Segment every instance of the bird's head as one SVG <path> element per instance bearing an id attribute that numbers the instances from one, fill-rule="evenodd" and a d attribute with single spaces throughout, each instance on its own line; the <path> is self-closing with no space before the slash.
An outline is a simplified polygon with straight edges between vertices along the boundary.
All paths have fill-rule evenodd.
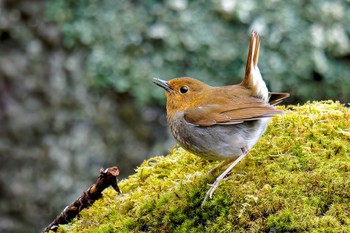
<path id="1" fill-rule="evenodd" d="M 204 99 L 206 91 L 212 87 L 198 80 L 191 78 L 186 77 L 184 78 L 176 78 L 166 81 L 159 79 L 154 79 L 153 82 L 164 89 L 166 94 L 167 102 L 167 111 L 168 117 L 170 117 L 177 113 L 198 105 Z"/>

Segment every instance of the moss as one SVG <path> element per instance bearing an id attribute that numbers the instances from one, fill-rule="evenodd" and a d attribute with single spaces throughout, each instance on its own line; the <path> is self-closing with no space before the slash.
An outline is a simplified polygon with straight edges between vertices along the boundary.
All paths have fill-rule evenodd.
<path id="1" fill-rule="evenodd" d="M 337 102 L 312 102 L 301 106 L 279 107 L 285 110 L 285 114 L 273 118 L 266 133 L 243 161 L 238 164 L 228 178 L 216 190 L 213 198 L 201 208 L 201 203 L 208 188 L 208 183 L 212 183 L 216 177 L 207 175 L 209 170 L 220 163 L 206 161 L 176 146 L 170 150 L 167 156 L 157 156 L 146 161 L 127 179 L 119 183 L 123 194 L 118 195 L 111 189 L 105 190 L 104 197 L 87 210 L 82 211 L 80 218 L 68 225 L 60 228 L 60 232 L 234 232 L 267 232 L 272 229 L 278 232 L 346 232 L 350 227 L 350 110 Z"/>

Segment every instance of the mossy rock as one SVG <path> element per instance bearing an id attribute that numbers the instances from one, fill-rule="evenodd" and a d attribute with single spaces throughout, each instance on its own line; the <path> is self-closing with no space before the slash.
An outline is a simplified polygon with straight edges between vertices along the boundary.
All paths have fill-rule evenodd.
<path id="1" fill-rule="evenodd" d="M 213 182 L 216 177 L 208 175 L 208 171 L 220 163 L 207 161 L 185 151 L 176 145 L 167 156 L 157 156 L 146 161 L 127 180 L 122 180 L 119 184 L 123 194 L 118 194 L 112 189 L 105 190 L 103 198 L 93 204 L 93 206 L 81 212 L 81 216 L 70 224 L 59 228 L 59 232 L 206 232 L 348 232 L 350 228 L 350 109 L 337 102 L 312 102 L 301 106 L 279 107 L 285 110 L 285 114 L 273 118 L 266 133 L 252 150 L 233 170 L 227 179 L 221 182 L 213 197 L 201 206 L 202 201 L 208 188 L 208 184 Z"/>

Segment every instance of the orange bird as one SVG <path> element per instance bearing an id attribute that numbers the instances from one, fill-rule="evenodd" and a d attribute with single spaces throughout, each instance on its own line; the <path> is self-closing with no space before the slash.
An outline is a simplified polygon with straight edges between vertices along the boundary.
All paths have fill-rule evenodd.
<path id="1" fill-rule="evenodd" d="M 251 36 L 246 68 L 244 79 L 240 84 L 227 86 L 215 87 L 210 86 L 196 79 L 186 77 L 182 78 L 176 78 L 169 81 L 165 81 L 160 79 L 154 79 L 154 83 L 164 88 L 167 100 L 166 106 L 167 110 L 167 119 L 172 133 L 174 137 L 181 146 L 194 154 L 209 160 L 227 160 L 218 167 L 222 167 L 231 164 L 221 175 L 219 175 L 208 191 L 204 199 L 203 204 L 208 196 L 211 198 L 220 181 L 231 171 L 236 164 L 244 158 L 251 148 L 255 145 L 266 129 L 270 119 L 273 115 L 283 113 L 273 106 L 289 96 L 288 93 L 269 92 L 263 79 L 258 67 L 258 61 L 260 42 L 258 33 L 253 31 Z M 215 168 L 210 171 L 212 172 L 218 168 Z"/>

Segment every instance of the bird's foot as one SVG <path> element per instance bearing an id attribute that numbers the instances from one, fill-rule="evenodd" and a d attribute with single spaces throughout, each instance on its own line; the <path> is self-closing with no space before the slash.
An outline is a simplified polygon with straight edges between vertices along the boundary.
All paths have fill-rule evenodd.
<path id="1" fill-rule="evenodd" d="M 205 203 L 208 197 L 211 199 L 212 199 L 212 196 L 214 192 L 219 185 L 220 181 L 224 179 L 224 178 L 227 174 L 229 171 L 227 173 L 223 173 L 219 176 L 218 176 L 213 184 L 210 184 L 210 189 L 208 190 L 202 203 L 202 205 Z"/>
<path id="2" fill-rule="evenodd" d="M 210 185 L 210 189 L 207 192 L 202 203 L 202 207 L 207 200 L 209 196 L 210 199 L 212 199 L 213 194 L 216 189 L 219 185 L 220 181 L 223 180 L 234 167 L 237 164 L 245 157 L 248 152 L 248 150 L 244 150 L 242 155 L 240 155 L 237 159 L 235 158 L 234 162 L 220 175 L 217 177 L 214 183 Z M 214 170 L 215 171 L 219 168 L 226 165 L 230 162 L 232 162 L 232 160 L 228 160 L 230 161 L 226 161 L 222 164 L 215 168 L 211 169 L 209 173 L 210 173 Z"/>

